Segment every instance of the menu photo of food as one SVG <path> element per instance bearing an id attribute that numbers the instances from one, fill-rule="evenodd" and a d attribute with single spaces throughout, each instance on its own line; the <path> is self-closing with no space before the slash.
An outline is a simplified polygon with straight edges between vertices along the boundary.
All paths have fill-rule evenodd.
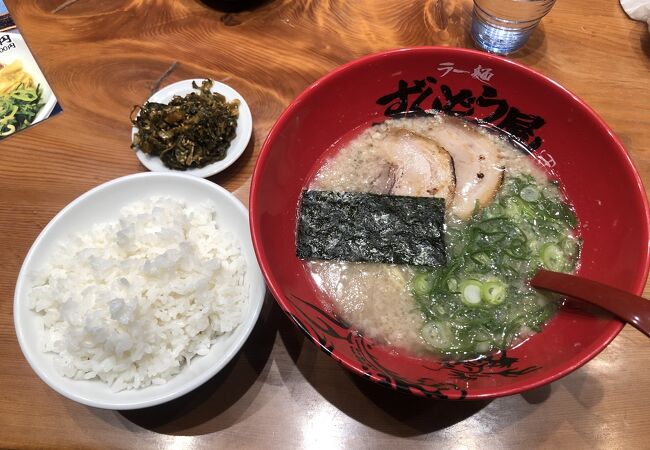
<path id="1" fill-rule="evenodd" d="M 0 139 L 4 138 L 62 111 L 56 98 L 23 38 L 14 23 L 3 1 L 0 0 Z"/>

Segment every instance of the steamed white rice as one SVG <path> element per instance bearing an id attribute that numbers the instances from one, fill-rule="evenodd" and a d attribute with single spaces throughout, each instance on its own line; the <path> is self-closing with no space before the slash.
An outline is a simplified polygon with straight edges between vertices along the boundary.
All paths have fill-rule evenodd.
<path id="1" fill-rule="evenodd" d="M 216 209 L 212 203 L 190 205 L 173 198 L 155 197 L 123 207 L 118 221 L 94 225 L 89 231 L 77 234 L 59 245 L 50 259 L 39 272 L 34 274 L 30 294 L 31 308 L 43 318 L 42 351 L 55 353 L 55 364 L 61 375 L 76 379 L 98 379 L 111 385 L 113 390 L 135 389 L 166 383 L 197 355 L 206 355 L 218 335 L 230 332 L 240 324 L 247 307 L 246 264 L 238 242 L 230 233 L 219 228 Z"/>

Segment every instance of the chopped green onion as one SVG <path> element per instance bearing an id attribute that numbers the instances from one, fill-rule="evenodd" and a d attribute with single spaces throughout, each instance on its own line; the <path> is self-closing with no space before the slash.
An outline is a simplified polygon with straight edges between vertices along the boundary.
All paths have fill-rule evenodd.
<path id="1" fill-rule="evenodd" d="M 497 305 L 501 304 L 505 300 L 507 292 L 507 288 L 505 284 L 499 281 L 490 281 L 484 283 L 482 287 L 481 294 L 482 299 L 488 303 L 492 305 Z"/>
<path id="2" fill-rule="evenodd" d="M 448 323 L 440 322 L 429 322 L 422 327 L 421 335 L 428 344 L 437 349 L 443 349 L 448 348 L 451 344 L 453 337 L 451 329 Z"/>
<path id="3" fill-rule="evenodd" d="M 561 271 L 565 269 L 567 261 L 565 255 L 562 251 L 558 245 L 552 243 L 548 243 L 542 246 L 540 255 L 541 257 L 543 266 L 547 269 L 555 271 Z"/>
<path id="4" fill-rule="evenodd" d="M 482 341 L 484 342 L 478 342 L 475 348 L 477 353 L 482 354 L 488 353 L 491 348 L 491 343 L 487 341 Z"/>
<path id="5" fill-rule="evenodd" d="M 412 289 L 414 294 L 419 297 L 426 298 L 429 294 L 433 286 L 433 281 L 430 274 L 426 273 L 417 273 L 413 278 L 411 282 L 412 284 Z"/>
<path id="6" fill-rule="evenodd" d="M 524 200 L 528 202 L 535 202 L 539 200 L 540 196 L 540 191 L 535 187 L 530 185 L 525 187 L 520 191 L 520 197 Z"/>
<path id="7" fill-rule="evenodd" d="M 553 184 L 541 181 L 530 175 L 506 176 L 502 188 L 493 201 L 477 212 L 465 223 L 449 223 L 445 231 L 450 265 L 430 270 L 431 289 L 426 297 L 413 296 L 425 318 L 426 325 L 422 331 L 425 342 L 443 355 L 459 358 L 473 357 L 508 347 L 518 335 L 538 331 L 558 307 L 550 294 L 537 292 L 526 282 L 540 267 L 564 271 L 574 268 L 580 252 L 581 242 L 570 229 L 578 223 L 574 212 L 568 204 L 563 203 L 562 194 Z"/>
<path id="8" fill-rule="evenodd" d="M 460 283 L 460 288 L 459 286 L 461 300 L 466 306 L 475 307 L 481 304 L 481 298 L 482 284 L 480 281 L 469 279 L 471 280 L 466 280 Z"/>
<path id="9" fill-rule="evenodd" d="M 473 254 L 470 256 L 472 260 L 478 264 L 483 266 L 487 266 L 490 265 L 491 261 L 489 257 L 486 253 L 480 252 L 476 252 L 478 253 Z"/>
<path id="10" fill-rule="evenodd" d="M 521 198 L 517 197 L 511 197 L 506 199 L 505 204 L 505 211 L 507 216 L 513 219 L 518 220 L 524 217 L 533 217 L 535 214 L 532 208 L 525 202 Z"/>

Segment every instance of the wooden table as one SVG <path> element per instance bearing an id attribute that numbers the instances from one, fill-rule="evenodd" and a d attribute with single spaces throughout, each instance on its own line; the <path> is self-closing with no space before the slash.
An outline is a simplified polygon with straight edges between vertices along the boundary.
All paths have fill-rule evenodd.
<path id="1" fill-rule="evenodd" d="M 130 109 L 148 97 L 152 85 L 175 60 L 179 63 L 163 84 L 183 79 L 208 76 L 229 83 L 246 97 L 254 116 L 254 137 L 242 160 L 212 180 L 246 198 L 249 178 L 263 139 L 282 110 L 305 87 L 335 67 L 363 55 L 390 48 L 423 45 L 471 46 L 468 31 L 470 0 L 355 0 L 277 0 L 268 2 L 177 0 L 79 0 L 55 13 L 51 13 L 63 0 L 6 0 L 9 7 L 64 108 L 64 113 L 0 143 L 0 237 L 2 241 L 0 295 L 0 447 L 203 448 L 384 448 L 428 446 L 446 448 L 650 448 L 650 346 L 646 338 L 628 326 L 602 354 L 571 375 L 538 390 L 488 402 L 459 403 L 421 400 L 389 391 L 352 376 L 301 336 L 269 297 L 256 330 L 244 348 L 225 371 L 194 392 L 169 404 L 143 411 L 120 412 L 100 410 L 76 404 L 55 393 L 34 374 L 19 350 L 12 321 L 13 290 L 20 265 L 32 241 L 57 211 L 80 194 L 104 181 L 143 170 L 130 149 Z M 644 24 L 627 19 L 616 0 L 560 0 L 515 59 L 555 79 L 589 103 L 621 138 L 646 183 L 650 181 L 650 37 Z M 223 12 L 234 4 L 248 6 L 241 12 Z"/>

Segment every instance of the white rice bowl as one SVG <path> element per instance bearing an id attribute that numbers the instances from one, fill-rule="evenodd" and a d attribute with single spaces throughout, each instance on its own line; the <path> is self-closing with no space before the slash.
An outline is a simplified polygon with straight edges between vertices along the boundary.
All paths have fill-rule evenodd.
<path id="1" fill-rule="evenodd" d="M 14 320 L 21 349 L 35 372 L 49 385 L 64 396 L 81 403 L 106 409 L 136 409 L 163 403 L 189 392 L 209 379 L 228 363 L 246 341 L 258 318 L 265 294 L 265 285 L 252 248 L 246 209 L 233 195 L 213 183 L 186 175 L 158 173 L 143 173 L 116 179 L 87 192 L 63 209 L 42 231 L 27 255 L 17 281 L 14 302 Z M 185 203 L 198 219 L 188 219 L 186 226 L 197 227 L 196 220 L 206 220 L 205 204 L 213 204 L 216 212 L 219 233 L 217 242 L 205 246 L 207 253 L 197 257 L 209 258 L 221 252 L 214 266 L 196 260 L 195 265 L 188 263 L 191 259 L 177 244 L 174 249 L 172 236 L 161 237 L 157 245 L 168 241 L 171 246 L 164 257 L 139 265 L 142 270 L 162 271 L 167 264 L 175 272 L 181 264 L 186 266 L 182 281 L 176 281 L 175 289 L 189 296 L 212 296 L 232 299 L 235 307 L 202 312 L 201 302 L 185 302 L 178 316 L 184 326 L 178 328 L 172 320 L 151 321 L 144 327 L 133 314 L 133 302 L 129 303 L 127 293 L 147 294 L 146 284 L 133 273 L 129 288 L 114 287 L 94 292 L 99 312 L 81 308 L 73 301 L 63 308 L 69 319 L 67 337 L 80 335 L 87 341 L 85 345 L 95 351 L 98 347 L 102 362 L 75 360 L 74 355 L 61 341 L 65 321 L 56 315 L 48 317 L 31 309 L 53 308 L 46 295 L 33 295 L 32 286 L 43 284 L 44 271 L 52 271 L 50 261 L 62 242 L 69 241 L 75 233 L 87 231 L 98 224 L 115 223 L 123 206 L 152 197 L 160 198 L 169 197 Z M 122 357 L 148 350 L 136 337 L 142 332 L 171 337 L 165 344 L 166 349 L 182 348 L 183 356 L 189 363 L 176 363 L 179 354 L 167 350 L 162 357 L 157 356 L 146 363 L 147 369 L 136 376 L 123 368 L 130 362 Z M 105 261 L 91 270 L 85 270 L 94 262 L 92 250 L 83 251 L 83 246 L 93 247 L 87 242 L 76 242 L 77 250 L 82 249 L 79 268 L 70 273 L 82 280 L 90 273 L 99 274 L 120 271 L 104 267 Z M 210 283 L 208 287 L 200 280 L 217 276 L 221 272 L 227 278 L 232 276 L 233 282 Z M 119 333 L 111 334 L 109 329 L 100 325 L 110 322 L 111 317 L 121 323 Z M 171 299 L 152 291 L 150 298 L 151 307 Z M 122 372 L 129 374 L 118 382 L 111 374 L 120 363 Z M 224 236 L 231 236 L 241 249 L 242 261 L 237 259 L 237 252 Z M 129 224 L 125 222 L 121 235 L 128 234 Z M 106 357 L 106 348 L 118 353 Z M 98 369 L 103 371 L 105 380 L 99 380 Z M 45 333 L 45 320 L 49 323 L 50 333 Z M 196 242 L 207 239 L 200 232 Z M 120 295 L 105 295 L 114 290 Z M 59 328 L 52 334 L 52 324 Z M 222 267 L 223 262 L 233 267 Z"/>

